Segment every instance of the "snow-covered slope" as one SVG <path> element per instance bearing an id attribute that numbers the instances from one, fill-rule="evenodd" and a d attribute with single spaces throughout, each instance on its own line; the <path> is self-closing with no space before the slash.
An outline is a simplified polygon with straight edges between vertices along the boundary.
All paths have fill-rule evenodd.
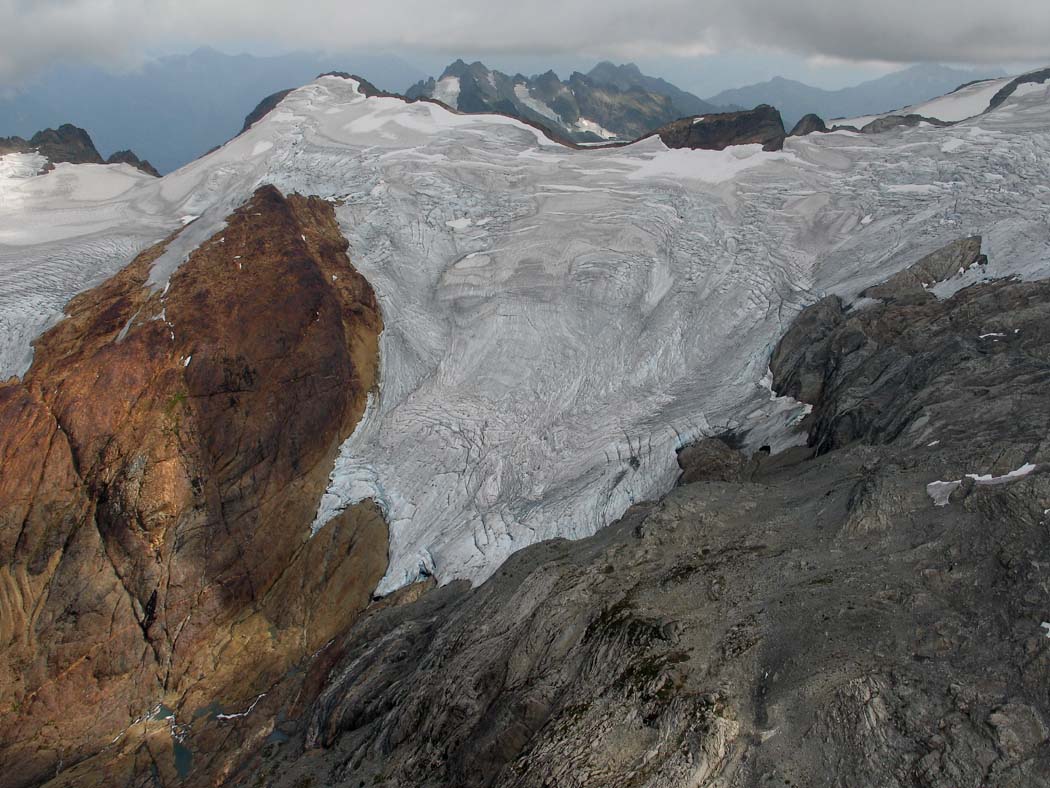
<path id="1" fill-rule="evenodd" d="M 832 125 L 852 126 L 859 129 L 877 119 L 891 115 L 900 115 L 915 114 L 951 123 L 957 122 L 979 115 L 989 109 L 989 105 L 993 97 L 1010 82 L 1011 78 L 984 80 L 962 87 L 953 92 L 929 101 L 907 107 L 894 112 L 844 119 L 835 119 Z"/>
<path id="2" fill-rule="evenodd" d="M 352 500 L 375 496 L 391 522 L 391 563 L 379 591 L 389 591 L 429 571 L 441 580 L 486 578 L 512 551 L 543 538 L 585 536 L 620 515 L 629 503 L 665 492 L 676 476 L 675 449 L 695 436 L 734 427 L 748 430 L 751 445 L 786 445 L 801 408 L 770 393 L 766 374 L 769 351 L 795 313 L 828 290 L 852 296 L 952 239 L 982 233 L 991 263 L 944 286 L 956 288 L 981 276 L 1050 275 L 1050 192 L 1043 178 L 1050 158 L 1050 106 L 1040 91 L 1025 91 L 994 112 L 946 129 L 921 128 L 871 137 L 841 132 L 790 139 L 781 154 L 744 146 L 717 152 L 666 149 L 656 138 L 618 149 L 570 150 L 508 117 L 454 114 L 433 104 L 362 96 L 354 81 L 327 76 L 290 94 L 272 113 L 225 147 L 160 180 L 134 178 L 123 169 L 72 170 L 0 184 L 0 326 L 12 337 L 3 348 L 1 375 L 23 370 L 29 339 L 63 300 L 197 215 L 155 265 L 152 283 L 160 288 L 194 245 L 221 228 L 225 217 L 261 184 L 340 200 L 337 215 L 355 265 L 375 287 L 384 315 L 381 389 L 336 463 L 329 492 L 319 504 L 318 525 Z"/>
<path id="3" fill-rule="evenodd" d="M 36 175 L 48 161 L 37 153 L 0 155 L 0 379 L 24 372 L 31 360 L 30 341 L 59 316 L 65 303 L 76 293 L 118 271 L 149 242 L 164 236 L 173 226 L 166 214 L 145 215 L 136 208 L 134 194 L 155 193 L 161 184 L 156 179 L 128 165 L 58 164 L 49 175 Z"/>

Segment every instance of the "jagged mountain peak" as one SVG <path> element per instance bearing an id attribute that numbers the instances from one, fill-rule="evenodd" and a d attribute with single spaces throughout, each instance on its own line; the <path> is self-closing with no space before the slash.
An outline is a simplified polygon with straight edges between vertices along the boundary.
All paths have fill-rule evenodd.
<path id="1" fill-rule="evenodd" d="M 86 130 L 69 123 L 64 123 L 55 128 L 49 128 L 38 131 L 28 140 L 18 137 L 0 138 L 0 154 L 37 152 L 47 160 L 45 170 L 51 169 L 56 164 L 62 163 L 81 164 L 128 164 L 152 176 L 159 177 L 159 173 L 148 161 L 142 160 L 130 150 L 120 150 L 105 160 L 98 151 L 90 135 Z"/>
<path id="2" fill-rule="evenodd" d="M 555 135 L 577 142 L 594 142 L 637 139 L 678 118 L 719 111 L 719 109 L 661 79 L 647 76 L 634 63 L 618 64 L 603 60 L 588 72 L 574 71 L 564 81 L 552 70 L 530 77 L 518 73 L 512 77 L 477 62 L 470 64 L 460 58 L 446 67 L 439 78 L 420 81 L 407 92 L 410 98 L 434 98 L 464 112 L 501 112 L 548 127 Z"/>
<path id="3" fill-rule="evenodd" d="M 1048 549 L 1045 361 L 1050 340 L 1047 240 L 1047 86 L 1028 77 L 1007 107 L 955 128 L 921 126 L 856 142 L 840 133 L 790 140 L 787 153 L 670 149 L 657 138 L 602 151 L 566 149 L 510 118 L 456 114 L 434 104 L 366 93 L 359 80 L 326 76 L 286 97 L 281 109 L 214 153 L 157 182 L 111 168 L 73 167 L 67 177 L 3 183 L 0 256 L 14 276 L 0 283 L 0 341 L 31 340 L 43 290 L 75 291 L 130 259 L 123 273 L 79 296 L 36 344 L 37 359 L 21 379 L 0 385 L 0 538 L 6 540 L 4 609 L 14 623 L 0 687 L 0 752 L 6 785 L 79 784 L 252 785 L 605 786 L 631 780 L 666 786 L 775 773 L 797 783 L 827 770 L 860 787 L 923 767 L 934 784 L 1035 785 L 1044 769 L 1047 711 L 1041 622 L 1050 599 L 1032 560 Z M 686 149 L 729 119 L 678 120 Z"/>
<path id="4" fill-rule="evenodd" d="M 615 64 L 610 61 L 602 61 L 589 71 L 587 75 L 592 79 L 599 82 L 614 83 L 619 81 L 630 84 L 645 78 L 639 67 L 635 63 Z"/>

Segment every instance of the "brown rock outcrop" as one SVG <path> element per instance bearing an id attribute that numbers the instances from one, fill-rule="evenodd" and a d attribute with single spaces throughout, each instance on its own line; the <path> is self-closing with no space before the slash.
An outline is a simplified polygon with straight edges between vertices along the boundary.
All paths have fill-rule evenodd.
<path id="1" fill-rule="evenodd" d="M 212 773 L 220 745 L 232 752 L 231 732 L 213 729 L 267 691 L 299 661 L 353 623 L 386 568 L 387 530 L 381 515 L 371 503 L 349 509 L 310 538 L 312 521 L 339 445 L 362 416 L 368 392 L 377 384 L 380 316 L 374 292 L 350 264 L 330 204 L 263 187 L 177 270 L 164 294 L 147 286 L 150 267 L 166 243 L 150 248 L 114 278 L 72 300 L 62 321 L 36 342 L 35 362 L 23 380 L 0 385 L 0 755 L 4 787 L 36 784 L 64 767 L 63 780 L 83 785 L 141 771 L 143 758 L 182 777 Z M 200 741 L 181 739 L 196 724 Z"/>
<path id="2" fill-rule="evenodd" d="M 988 259 L 982 252 L 982 236 L 973 236 L 958 239 L 931 253 L 877 285 L 868 288 L 860 294 L 865 297 L 891 301 L 924 300 L 934 297 L 926 292 L 926 288 L 964 272 L 975 265 L 984 265 Z"/>

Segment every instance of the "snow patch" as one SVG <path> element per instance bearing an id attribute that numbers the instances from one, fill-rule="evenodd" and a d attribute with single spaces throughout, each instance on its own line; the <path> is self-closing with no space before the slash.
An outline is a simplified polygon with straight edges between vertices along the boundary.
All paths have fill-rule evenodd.
<path id="1" fill-rule="evenodd" d="M 433 98 L 453 108 L 458 108 L 458 97 L 460 93 L 460 81 L 458 77 L 452 76 L 447 76 L 437 81 L 433 94 Z"/>
<path id="2" fill-rule="evenodd" d="M 660 142 L 661 149 L 646 157 L 624 157 L 625 162 L 637 168 L 627 176 L 632 180 L 654 178 L 694 179 L 715 184 L 731 180 L 746 170 L 772 165 L 777 162 L 795 161 L 794 154 L 787 152 L 764 152 L 760 144 L 753 144 L 732 146 L 720 151 L 699 149 L 668 149 Z"/>
<path id="3" fill-rule="evenodd" d="M 220 713 L 215 715 L 215 719 L 220 720 L 228 720 L 246 717 L 253 711 L 261 699 L 265 697 L 267 693 L 263 693 L 256 697 L 255 699 L 245 711 L 239 713 L 231 714 Z"/>
<path id="4" fill-rule="evenodd" d="M 973 480 L 977 485 L 986 486 L 995 486 L 1009 483 L 1025 477 L 1037 469 L 1039 465 L 1027 463 L 1016 469 L 1001 476 L 994 476 L 990 474 L 966 474 L 965 478 Z M 951 493 L 962 485 L 963 480 L 955 480 L 953 481 L 935 481 L 927 485 L 927 493 L 933 499 L 935 506 L 944 506 L 948 504 Z"/>
<path id="5" fill-rule="evenodd" d="M 581 133 L 590 132 L 606 140 L 612 140 L 617 138 L 616 133 L 609 131 L 596 122 L 583 117 L 581 117 L 571 126 L 574 130 Z"/>
<path id="6" fill-rule="evenodd" d="M 367 499 L 373 499 L 384 509 L 384 500 L 377 473 L 370 463 L 357 455 L 358 445 L 376 417 L 377 397 L 370 391 L 366 401 L 366 407 L 352 434 L 341 444 L 339 453 L 329 477 L 329 483 L 319 503 L 318 509 L 311 527 L 311 537 L 315 535 L 329 522 L 348 508 Z"/>
<path id="7" fill-rule="evenodd" d="M 522 83 L 518 83 L 514 85 L 514 92 L 516 97 L 522 104 L 538 114 L 561 125 L 564 123 L 561 118 L 552 108 L 542 101 L 534 97 L 530 94 L 528 86 Z"/>
<path id="8" fill-rule="evenodd" d="M 446 221 L 445 224 L 456 232 L 460 232 L 470 227 L 474 223 L 469 217 L 461 217 L 455 219 Z"/>

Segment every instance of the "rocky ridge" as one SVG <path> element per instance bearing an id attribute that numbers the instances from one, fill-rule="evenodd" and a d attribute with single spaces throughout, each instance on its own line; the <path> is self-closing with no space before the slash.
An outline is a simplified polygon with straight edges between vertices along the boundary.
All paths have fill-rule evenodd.
<path id="1" fill-rule="evenodd" d="M 95 672 L 78 663 L 62 694 L 29 693 L 34 708 L 4 730 L 30 731 L 14 763 L 36 762 L 36 781 L 61 762 L 54 784 L 362 784 L 759 784 L 833 773 L 845 784 L 1032 784 L 1045 776 L 1046 709 L 1030 673 L 1045 674 L 1039 556 L 1045 549 L 1045 283 L 999 280 L 936 298 L 1020 257 L 1011 272 L 1044 272 L 1036 245 L 1009 246 L 1015 237 L 1042 238 L 1029 218 L 1041 192 L 1024 192 L 1045 140 L 1036 127 L 1011 157 L 1012 131 L 992 140 L 998 156 L 915 157 L 913 148 L 942 152 L 950 136 L 922 128 L 906 144 L 831 136 L 791 142 L 809 172 L 841 143 L 840 166 L 867 150 L 874 165 L 843 171 L 851 183 L 866 173 L 881 186 L 892 171 L 906 176 L 896 209 L 818 181 L 795 181 L 790 158 L 740 150 L 720 156 L 667 150 L 656 138 L 631 149 L 565 154 L 517 123 L 452 115 L 433 105 L 367 100 L 346 89 L 342 106 L 326 106 L 327 81 L 289 99 L 288 110 L 235 141 L 203 171 L 211 182 L 247 167 L 205 217 L 188 216 L 205 178 L 145 179 L 125 203 L 159 212 L 149 190 L 192 194 L 164 215 L 188 221 L 183 267 L 154 264 L 178 246 L 163 244 L 144 254 L 128 272 L 70 305 L 70 317 L 38 342 L 38 365 L 9 390 L 41 399 L 72 447 L 73 473 L 61 463 L 42 486 L 24 468 L 11 490 L 14 556 L 25 533 L 31 555 L 62 505 L 68 488 L 82 484 L 92 519 L 77 534 L 97 532 L 114 573 L 118 622 L 140 630 L 153 664 L 180 650 L 157 633 L 167 590 L 192 586 L 194 555 L 214 556 L 200 608 L 206 623 L 182 620 L 177 598 L 162 620 L 183 622 L 186 653 L 171 661 L 175 690 L 149 696 L 107 747 L 57 753 L 32 727 L 62 726 L 62 739 L 84 735 L 93 681 L 130 708 L 141 705 L 108 652 Z M 325 295 L 345 279 L 345 235 L 392 310 L 387 337 L 410 320 L 392 295 L 390 270 L 463 261 L 461 298 L 479 304 L 479 256 L 433 243 L 417 214 L 458 242 L 498 220 L 492 195 L 508 200 L 539 182 L 547 199 L 558 173 L 598 160 L 604 170 L 670 165 L 651 192 L 638 179 L 579 181 L 547 213 L 539 201 L 521 213 L 551 244 L 522 265 L 524 286 L 551 277 L 537 301 L 552 303 L 565 284 L 536 265 L 554 246 L 585 241 L 593 215 L 611 216 L 610 193 L 626 191 L 622 212 L 594 232 L 601 270 L 610 267 L 610 226 L 652 222 L 646 197 L 674 192 L 682 235 L 723 209 L 719 202 L 691 202 L 679 173 L 684 161 L 739 162 L 737 155 L 773 163 L 779 179 L 742 179 L 710 190 L 741 195 L 740 239 L 793 250 L 801 220 L 894 229 L 823 261 L 846 295 L 909 263 L 959 225 L 988 236 L 992 261 L 945 283 L 956 260 L 980 262 L 981 243 L 972 237 L 907 267 L 908 280 L 865 291 L 882 304 L 826 299 L 804 312 L 777 349 L 759 399 L 794 391 L 810 403 L 809 446 L 773 457 L 737 451 L 772 441 L 736 431 L 682 450 L 683 486 L 584 542 L 548 542 L 495 565 L 491 582 L 469 592 L 462 583 L 422 595 L 428 581 L 364 608 L 386 539 L 348 526 L 349 506 L 313 538 L 350 536 L 366 569 L 346 572 L 348 595 L 295 582 L 344 552 L 323 543 L 283 570 L 260 602 L 243 585 L 263 589 L 309 529 L 302 516 L 334 454 L 326 436 L 373 429 L 390 442 L 412 425 L 340 416 L 361 403 L 363 387 L 346 380 L 344 361 L 321 352 L 338 334 Z M 830 282 L 803 266 L 787 272 L 768 300 L 760 276 L 778 269 L 757 247 L 731 249 L 745 278 L 729 280 L 716 243 L 703 236 L 680 258 L 710 258 L 718 289 L 763 296 L 720 322 L 733 332 L 765 309 L 750 372 L 765 370 L 770 345 L 797 308 Z M 388 163 L 404 145 L 403 173 L 432 175 L 465 148 L 496 163 L 478 210 L 438 179 L 405 181 L 339 141 L 341 132 Z M 63 585 L 85 553 L 62 552 L 44 611 L 66 633 L 37 676 L 63 661 L 104 616 Z M 719 322 L 672 304 L 680 351 L 713 342 Z M 479 442 L 472 423 L 449 419 L 447 395 L 429 412 L 413 397 L 415 421 Z M 181 528 L 167 517 L 190 506 L 161 470 L 204 490 L 204 511 Z M 53 430 L 4 450 L 5 471 L 63 441 Z M 331 202 L 261 191 L 242 203 L 264 176 L 329 192 Z M 361 344 L 377 329 L 360 294 L 337 298 L 346 326 L 369 324 Z M 510 393 L 536 368 L 505 361 L 523 332 L 492 341 L 505 362 L 480 371 L 513 369 Z M 427 122 L 440 122 L 443 155 L 417 167 Z M 187 413 L 171 380 L 200 383 L 198 361 L 221 388 L 196 388 Z M 754 401 L 710 360 L 700 370 L 750 409 Z M 967 181 L 981 181 L 994 160 L 1010 188 L 965 192 Z M 423 256 L 393 235 L 375 238 L 407 215 Z M 544 462 L 506 442 L 488 454 L 509 464 Z M 627 435 L 623 474 L 646 466 L 643 444 Z M 516 137 L 545 168 L 537 180 L 525 180 Z M 232 533 L 199 551 L 195 544 L 210 518 Z M 805 262 L 831 243 L 812 225 L 803 236 Z M 785 196 L 798 197 L 801 184 L 820 190 L 796 214 L 784 215 Z M 422 433 L 408 433 L 411 456 L 437 466 Z M 927 166 L 952 193 L 933 211 Z M 19 585 L 2 620 L 28 619 Z M 685 295 L 709 313 L 719 305 L 713 288 Z M 623 370 L 643 368 L 660 348 L 643 337 L 639 357 Z M 247 169 L 250 160 L 272 150 L 273 169 Z M 457 342 L 476 330 L 460 311 Z M 280 600 L 294 600 L 305 612 L 284 616 Z M 320 409 L 331 431 L 313 442 Z M 157 398 L 181 418 L 160 422 Z M 656 247 L 637 246 L 632 257 L 649 261 Z M 149 268 L 168 272 L 145 288 Z M 157 435 L 175 433 L 177 453 Z M 471 146 L 450 128 L 471 129 Z M 422 194 L 428 211 L 405 202 Z M 459 187 L 465 167 L 447 171 Z M 592 359 L 600 336 L 586 337 Z M 486 137 L 484 123 L 507 133 Z M 785 232 L 762 234 L 780 220 Z"/>
<path id="2" fill-rule="evenodd" d="M 180 753 L 150 750 L 150 758 L 95 757 L 61 773 L 49 785 L 89 785 L 103 767 L 134 785 L 143 779 L 183 785 L 482 786 L 876 785 L 951 788 L 961 785 L 1030 786 L 1050 778 L 1050 707 L 1044 689 L 1050 645 L 1040 626 L 1050 603 L 1038 560 L 1050 547 L 1045 510 L 1050 507 L 1050 407 L 1043 392 L 1050 375 L 1050 283 L 1001 280 L 967 288 L 944 300 L 883 301 L 855 310 L 833 296 L 804 309 L 775 348 L 770 364 L 776 390 L 812 403 L 807 445 L 776 455 L 744 455 L 734 434 L 706 438 L 680 452 L 680 485 L 661 500 L 635 506 L 618 522 L 586 540 L 542 542 L 518 552 L 484 585 L 414 586 L 372 606 L 286 676 L 221 720 L 199 718 L 178 724 Z M 1004 481 L 962 484 L 939 506 L 927 485 L 975 471 Z M 215 758 L 215 728 L 222 728 L 222 758 Z"/>
<path id="3" fill-rule="evenodd" d="M 531 77 L 518 74 L 511 76 L 488 68 L 480 62 L 469 64 L 457 59 L 438 78 L 422 81 L 411 87 L 406 95 L 411 99 L 424 98 L 439 100 L 454 109 L 467 113 L 498 112 L 544 126 L 556 136 L 579 143 L 635 140 L 678 118 L 725 110 L 702 100 L 660 79 L 646 76 L 633 64 L 617 66 L 607 62 L 600 63 L 587 74 L 575 72 L 564 82 L 552 71 Z"/>
<path id="4" fill-rule="evenodd" d="M 371 502 L 348 508 L 311 538 L 311 525 L 338 446 L 360 419 L 378 375 L 377 344 L 382 325 L 374 293 L 349 263 L 330 203 L 262 188 L 227 220 L 225 228 L 195 251 L 162 291 L 147 285 L 150 268 L 169 242 L 152 246 L 116 276 L 71 301 L 65 319 L 37 340 L 35 361 L 25 376 L 0 385 L 0 643 L 0 759 L 4 786 L 35 785 L 51 777 L 78 785 L 156 770 L 163 781 L 174 781 L 191 767 L 215 775 L 235 750 L 223 721 L 256 703 L 301 660 L 350 626 L 386 569 L 387 531 L 382 515 Z M 192 751 L 181 743 L 190 729 L 196 732 Z"/>
<path id="5" fill-rule="evenodd" d="M 1050 605 L 1038 558 L 1050 548 L 1045 511 L 1050 507 L 1050 448 L 1046 439 L 1050 283 L 1001 281 L 970 287 L 941 302 L 883 303 L 853 311 L 835 297 L 806 308 L 777 346 L 771 365 L 776 387 L 811 402 L 807 445 L 773 457 L 734 450 L 734 435 L 708 439 L 681 453 L 682 484 L 662 500 L 636 506 L 620 521 L 585 541 L 549 541 L 518 552 L 479 589 L 456 582 L 408 604 L 375 611 L 329 647 L 317 700 L 278 728 L 289 738 L 267 744 L 231 779 L 233 785 L 604 786 L 734 785 L 1030 786 L 1050 779 L 1050 709 L 1044 688 L 1050 644 L 1041 627 Z M 926 485 L 969 472 L 1003 478 L 1002 482 L 961 484 L 944 507 L 932 500 Z"/>
<path id="6" fill-rule="evenodd" d="M 154 177 L 161 177 L 154 167 L 147 161 L 140 160 L 131 150 L 118 151 L 105 161 L 97 150 L 89 135 L 85 130 L 69 124 L 64 124 L 55 129 L 46 129 L 36 133 L 28 140 L 18 137 L 0 138 L 0 154 L 37 152 L 47 158 L 48 162 L 45 171 L 52 169 L 57 163 L 88 164 L 111 164 L 126 163 Z"/>

